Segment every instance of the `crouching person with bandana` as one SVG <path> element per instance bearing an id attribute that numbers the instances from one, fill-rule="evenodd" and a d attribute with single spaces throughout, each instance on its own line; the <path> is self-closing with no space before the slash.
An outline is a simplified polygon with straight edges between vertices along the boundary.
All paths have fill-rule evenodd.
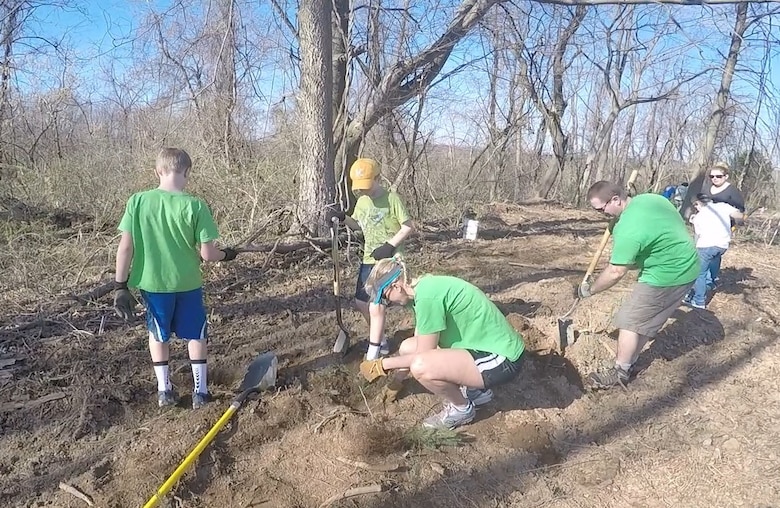
<path id="1" fill-rule="evenodd" d="M 402 387 L 404 379 L 410 374 L 428 390 L 444 399 L 444 410 L 424 420 L 423 427 L 452 429 L 470 423 L 475 417 L 476 407 L 491 401 L 493 396 L 491 388 L 516 378 L 523 358 L 524 340 L 512 327 L 497 307 L 479 288 L 457 277 L 440 275 L 426 275 L 410 282 L 405 264 L 397 259 L 385 259 L 377 262 L 366 282 L 366 289 L 373 303 L 395 304 L 412 307 L 415 314 L 415 335 L 401 342 L 398 356 L 365 361 L 360 364 L 360 372 L 369 383 L 380 377 L 391 376 L 385 391 L 386 399 L 393 400 Z"/>

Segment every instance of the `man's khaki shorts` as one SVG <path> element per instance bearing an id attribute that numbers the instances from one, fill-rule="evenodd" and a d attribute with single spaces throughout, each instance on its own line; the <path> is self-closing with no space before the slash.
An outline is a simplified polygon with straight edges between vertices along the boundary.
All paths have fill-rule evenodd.
<path id="1" fill-rule="evenodd" d="M 667 287 L 655 287 L 640 282 L 635 287 L 631 294 L 618 311 L 614 320 L 614 326 L 619 329 L 631 331 L 649 337 L 654 337 L 681 304 L 682 299 L 686 296 L 692 286 L 693 282 L 679 286 Z"/>

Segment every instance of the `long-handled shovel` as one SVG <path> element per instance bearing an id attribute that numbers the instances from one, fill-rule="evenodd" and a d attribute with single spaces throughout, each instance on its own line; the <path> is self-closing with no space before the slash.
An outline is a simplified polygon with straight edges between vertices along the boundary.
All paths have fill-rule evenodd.
<path id="1" fill-rule="evenodd" d="M 339 327 L 339 332 L 333 347 L 333 352 L 339 354 L 344 355 L 348 352 L 350 340 L 348 333 L 342 321 L 341 305 L 339 293 L 339 277 L 338 224 L 338 218 L 334 217 L 332 221 L 331 229 L 332 243 L 333 275 L 333 286 L 335 301 L 337 323 Z"/>
<path id="2" fill-rule="evenodd" d="M 222 428 L 242 405 L 250 394 L 258 392 L 270 387 L 275 386 L 277 373 L 277 358 L 272 352 L 266 352 L 257 357 L 249 366 L 241 384 L 241 393 L 235 397 L 229 408 L 225 411 L 221 417 L 181 463 L 177 468 L 146 503 L 143 508 L 151 508 L 156 506 L 172 488 L 191 464 L 199 457 L 203 450 L 207 447 Z"/>
<path id="3" fill-rule="evenodd" d="M 575 341 L 574 330 L 572 326 L 572 319 L 568 318 L 576 307 L 580 300 L 578 297 L 568 311 L 562 316 L 558 318 L 559 348 L 563 356 L 567 346 L 572 345 Z M 604 233 L 598 248 L 592 259 L 582 280 L 582 283 L 586 282 L 593 273 L 598 262 L 608 242 L 611 235 L 609 228 L 607 228 Z"/>
<path id="4" fill-rule="evenodd" d="M 563 356 L 567 346 L 572 345 L 575 341 L 574 330 L 572 326 L 572 320 L 568 318 L 576 307 L 580 300 L 577 297 L 567 313 L 557 319 L 559 339 L 559 348 Z M 599 245 L 590 263 L 582 280 L 582 283 L 586 282 L 593 273 L 598 262 L 608 242 L 611 235 L 611 230 L 608 226 L 604 232 Z M 638 175 L 638 170 L 633 170 L 626 184 L 626 188 L 630 196 L 633 195 L 632 187 Z"/>

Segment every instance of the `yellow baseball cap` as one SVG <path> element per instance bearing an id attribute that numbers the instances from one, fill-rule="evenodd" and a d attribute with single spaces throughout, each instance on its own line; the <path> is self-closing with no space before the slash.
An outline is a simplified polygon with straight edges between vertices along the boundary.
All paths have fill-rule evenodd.
<path id="1" fill-rule="evenodd" d="M 352 181 L 352 190 L 366 190 L 370 189 L 374 180 L 380 173 L 378 164 L 375 160 L 367 158 L 358 158 L 352 165 L 350 169 L 350 178 Z"/>

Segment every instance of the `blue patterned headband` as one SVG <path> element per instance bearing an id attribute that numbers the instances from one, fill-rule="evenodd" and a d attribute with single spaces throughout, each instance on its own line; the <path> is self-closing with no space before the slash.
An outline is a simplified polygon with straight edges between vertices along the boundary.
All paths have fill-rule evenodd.
<path id="1" fill-rule="evenodd" d="M 400 264 L 395 263 L 395 267 L 378 281 L 378 286 L 377 290 L 373 303 L 376 304 L 380 304 L 383 298 L 383 294 L 386 288 L 396 280 L 402 273 L 402 268 Z"/>

